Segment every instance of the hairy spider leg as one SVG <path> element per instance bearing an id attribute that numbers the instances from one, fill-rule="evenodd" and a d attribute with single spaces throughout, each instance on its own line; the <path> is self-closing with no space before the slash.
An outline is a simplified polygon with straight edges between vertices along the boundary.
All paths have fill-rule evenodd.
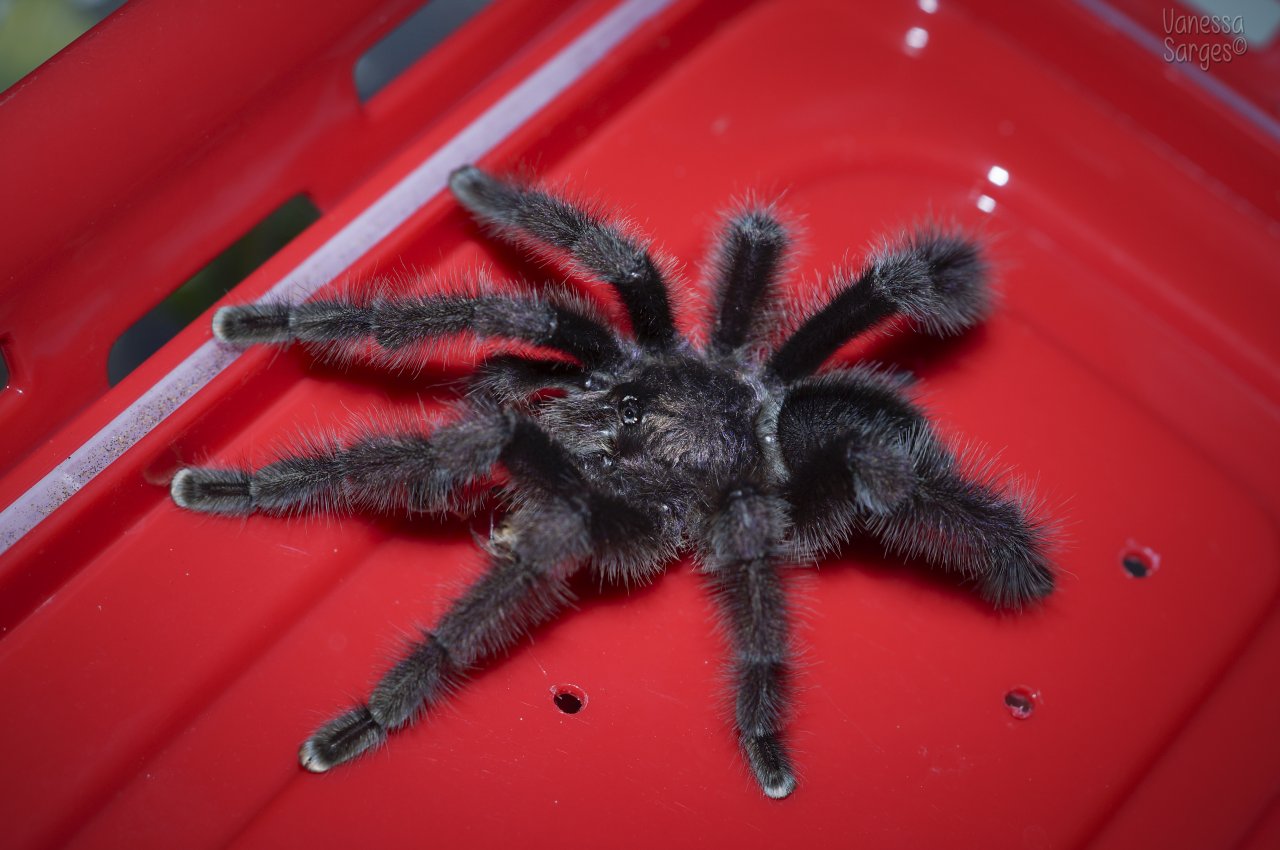
<path id="1" fill-rule="evenodd" d="M 1047 553 L 1052 534 L 1017 491 L 1003 487 L 990 465 L 962 463 L 934 435 L 924 414 L 902 394 L 905 384 L 902 378 L 870 366 L 824 374 L 793 386 L 779 414 L 779 443 L 793 480 L 805 483 L 788 489 L 797 539 L 813 550 L 831 549 L 843 542 L 854 529 L 869 532 L 895 554 L 919 558 L 977 581 L 981 594 L 997 607 L 1016 608 L 1050 594 L 1055 584 Z"/>
<path id="2" fill-rule="evenodd" d="M 906 437 L 919 426 L 920 415 L 900 393 L 909 386 L 909 378 L 903 373 L 866 363 L 849 368 L 833 370 L 789 386 L 778 416 L 779 447 L 789 472 L 786 495 L 793 507 L 792 518 L 802 550 L 821 550 L 826 537 L 845 539 L 860 513 L 882 514 L 892 510 L 908 494 L 915 481 Z"/>
<path id="3" fill-rule="evenodd" d="M 389 353 L 428 339 L 467 333 L 480 337 L 522 341 L 560 351 L 592 369 L 616 363 L 623 357 L 621 343 L 615 332 L 566 296 L 560 298 L 529 294 L 488 294 L 475 296 L 437 295 L 379 298 L 366 303 L 350 298 L 319 299 L 300 304 L 268 303 L 223 307 L 213 316 L 214 336 L 225 342 L 239 344 L 285 344 L 298 341 L 323 351 L 371 339 Z"/>
<path id="4" fill-rule="evenodd" d="M 344 446 L 327 439 L 311 439 L 310 450 L 282 458 L 259 469 L 186 467 L 177 473 L 171 483 L 171 497 L 180 507 L 199 512 L 242 516 L 255 512 L 286 514 L 326 510 L 366 509 L 378 512 L 444 510 L 454 507 L 452 500 L 461 487 L 489 473 L 510 441 L 515 430 L 514 415 L 483 408 L 471 410 L 462 420 L 438 427 L 428 435 L 425 421 L 419 430 L 409 426 L 387 433 L 365 433 Z"/>
<path id="5" fill-rule="evenodd" d="M 505 525 L 505 542 L 494 548 L 488 569 L 447 611 L 432 630 L 425 633 L 379 681 L 366 703 L 355 707 L 321 727 L 303 743 L 298 755 L 302 766 L 319 773 L 351 759 L 384 741 L 388 733 L 407 725 L 425 709 L 439 702 L 463 674 L 480 662 L 505 649 L 534 626 L 548 619 L 572 598 L 565 581 L 586 553 L 582 520 L 569 507 L 563 505 L 547 510 L 514 511 Z M 560 533 L 555 535 L 543 526 L 549 524 Z"/>
<path id="6" fill-rule="evenodd" d="M 388 733 L 406 725 L 443 697 L 470 668 L 511 646 L 516 639 L 563 607 L 572 598 L 565 582 L 586 558 L 622 557 L 632 540 L 656 538 L 661 519 L 594 489 L 572 463 L 566 452 L 532 420 L 519 418 L 501 458 L 518 489 L 538 491 L 544 499 L 526 503 L 511 513 L 491 542 L 491 561 L 487 572 L 469 588 L 378 683 L 366 704 L 358 705 L 317 730 L 300 748 L 300 763 L 310 771 L 321 772 L 349 760 L 384 741 Z M 655 550 L 647 556 L 656 561 L 667 554 Z"/>
<path id="7" fill-rule="evenodd" d="M 980 594 L 996 607 L 1015 609 L 1048 596 L 1055 588 L 1055 579 L 1047 552 L 1054 532 L 1038 515 L 1021 491 L 1001 484 L 1001 473 L 988 463 L 971 464 L 958 459 L 936 439 L 926 438 L 912 442 L 912 464 L 917 481 L 909 496 L 891 512 L 862 519 L 863 528 L 882 541 L 888 550 L 906 558 L 922 557 L 927 561 L 976 580 Z"/>
<path id="8" fill-rule="evenodd" d="M 300 748 L 301 765 L 316 773 L 351 759 L 385 740 L 386 734 L 412 721 L 422 710 L 439 701 L 458 678 L 481 661 L 510 646 L 521 635 L 559 610 L 571 597 L 565 582 L 575 560 L 582 556 L 579 524 L 562 505 L 560 510 L 515 511 L 505 528 L 507 540 L 494 551 L 488 571 L 457 600 L 431 631 L 425 633 L 379 681 L 366 704 L 359 705 L 318 729 Z M 568 534 L 552 544 L 528 546 L 528 537 L 547 534 L 534 528 L 550 521 Z"/>
<path id="9" fill-rule="evenodd" d="M 497 355 L 486 360 L 478 365 L 468 384 L 468 391 L 475 397 L 486 399 L 500 405 L 517 404 L 537 393 L 548 390 L 560 390 L 583 389 L 589 376 L 589 371 L 580 366 L 562 361 L 541 360 L 515 355 Z"/>
<path id="10" fill-rule="evenodd" d="M 841 346 L 894 315 L 906 315 L 925 331 L 936 335 L 955 334 L 980 322 L 989 311 L 990 299 L 984 266 L 977 245 L 962 236 L 932 227 L 921 227 L 898 243 L 875 252 L 855 276 L 847 270 L 836 270 L 831 281 L 835 295 L 784 342 L 767 362 L 772 372 L 787 383 L 814 373 Z"/>
<path id="11" fill-rule="evenodd" d="M 777 564 L 786 527 L 786 502 L 746 484 L 728 490 L 717 512 L 711 517 L 703 541 L 703 562 L 720 607 L 733 651 L 732 672 L 736 691 L 735 718 L 742 750 L 764 794 L 775 799 L 786 798 L 797 786 L 791 759 L 782 737 L 782 722 L 790 696 L 788 684 L 790 663 L 788 606 Z"/>
<path id="12" fill-rule="evenodd" d="M 655 348 L 669 348 L 678 342 L 666 280 L 647 246 L 625 233 L 621 228 L 562 198 L 509 180 L 498 178 L 470 165 L 454 170 L 448 183 L 458 201 L 496 234 L 519 245 L 535 249 L 549 247 L 566 252 L 581 271 L 608 284 L 619 294 L 640 344 Z"/>
<path id="13" fill-rule="evenodd" d="M 726 354 L 757 340 L 767 326 L 768 308 L 776 296 L 780 276 L 785 264 L 790 242 L 788 233 L 770 206 L 749 206 L 727 218 L 720 234 L 712 260 L 712 290 L 715 296 L 714 318 L 710 336 L 710 349 L 718 353 Z"/>

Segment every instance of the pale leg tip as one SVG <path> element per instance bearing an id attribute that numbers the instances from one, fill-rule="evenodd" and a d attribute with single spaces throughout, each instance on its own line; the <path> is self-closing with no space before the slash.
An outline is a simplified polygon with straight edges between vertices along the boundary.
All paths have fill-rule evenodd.
<path id="1" fill-rule="evenodd" d="M 781 800 L 789 796 L 795 789 L 797 784 L 791 769 L 790 761 L 785 748 L 777 733 L 769 732 L 761 734 L 744 736 L 742 744 L 750 766 L 762 791 L 768 798 Z"/>
<path id="2" fill-rule="evenodd" d="M 779 800 L 784 799 L 791 795 L 797 787 L 797 783 L 794 777 L 788 774 L 773 782 L 761 786 L 765 795 L 772 799 Z"/>
<path id="3" fill-rule="evenodd" d="M 190 490 L 191 470 L 187 468 L 182 468 L 174 475 L 171 482 L 170 493 L 173 502 L 183 509 L 191 509 L 191 503 L 188 497 Z"/>
<path id="4" fill-rule="evenodd" d="M 308 739 L 301 747 L 299 753 L 299 761 L 302 767 L 313 773 L 323 773 L 328 771 L 332 765 L 319 754 L 312 740 Z"/>
<path id="5" fill-rule="evenodd" d="M 492 197 L 496 182 L 492 177 L 473 165 L 464 165 L 453 171 L 449 176 L 448 185 L 455 198 L 465 207 L 474 213 L 483 210 L 490 210 L 494 201 Z"/>
<path id="6" fill-rule="evenodd" d="M 466 180 L 471 179 L 481 173 L 477 167 L 471 164 L 465 164 L 458 167 L 451 172 L 448 179 L 449 184 L 452 189 L 456 190 L 459 184 Z"/>
<path id="7" fill-rule="evenodd" d="M 213 335 L 215 339 L 221 342 L 226 343 L 232 342 L 229 332 L 232 318 L 232 312 L 237 308 L 231 307 L 221 307 L 214 314 L 211 322 Z"/>

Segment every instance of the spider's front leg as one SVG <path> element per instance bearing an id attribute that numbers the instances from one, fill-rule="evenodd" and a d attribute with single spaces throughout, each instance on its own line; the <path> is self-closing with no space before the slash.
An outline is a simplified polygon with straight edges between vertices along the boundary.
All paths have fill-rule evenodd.
<path id="1" fill-rule="evenodd" d="M 392 359 L 421 342 L 467 334 L 483 339 L 513 340 L 541 346 L 567 354 L 589 369 L 616 364 L 624 355 L 617 334 L 594 314 L 586 304 L 565 293 L 536 294 L 495 292 L 473 295 L 434 294 L 418 296 L 397 295 L 364 300 L 347 297 L 331 297 L 295 304 L 268 302 L 221 307 L 213 317 L 213 333 L 219 341 L 240 345 L 302 343 L 323 352 L 349 353 L 368 341 L 374 342 L 382 356 Z"/>
<path id="2" fill-rule="evenodd" d="M 666 280 L 648 247 L 614 224 L 562 198 L 511 180 L 498 178 L 468 164 L 451 173 L 449 185 L 459 202 L 500 235 L 531 247 L 547 246 L 567 253 L 577 267 L 609 284 L 619 294 L 641 344 L 667 349 L 678 340 Z"/>
<path id="3" fill-rule="evenodd" d="M 788 609 L 777 562 L 787 523 L 785 502 L 746 484 L 727 491 L 719 509 L 709 522 L 702 539 L 702 558 L 723 613 L 734 656 L 731 667 L 736 690 L 735 717 L 741 748 L 763 792 L 773 799 L 783 799 L 797 787 L 790 757 L 782 738 L 782 723 L 789 696 L 788 682 L 789 670 Z"/>
<path id="4" fill-rule="evenodd" d="M 510 646 L 522 634 L 557 611 L 570 597 L 565 581 L 587 557 L 655 561 L 667 555 L 661 516 L 600 492 L 585 479 L 567 452 L 532 420 L 514 416 L 509 438 L 500 454 L 522 506 L 512 513 L 494 538 L 490 567 L 380 681 L 366 703 L 351 709 L 316 731 L 302 746 L 299 759 L 305 768 L 319 772 L 351 759 L 385 740 L 387 734 L 411 722 L 422 710 L 439 701 L 455 681 L 479 663 Z"/>

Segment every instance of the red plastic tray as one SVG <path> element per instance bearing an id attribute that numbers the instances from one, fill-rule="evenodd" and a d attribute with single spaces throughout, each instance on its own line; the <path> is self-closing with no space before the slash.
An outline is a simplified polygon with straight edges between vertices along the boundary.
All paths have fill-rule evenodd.
<path id="1" fill-rule="evenodd" d="M 1167 68 L 1081 4 L 1043 3 L 1035 17 L 987 0 L 862 7 L 815 2 L 579 2 L 548 13 L 541 3 L 498 2 L 363 107 L 351 88 L 351 63 L 415 5 L 133 1 L 0 100 L 0 182 L 19 214 L 0 229 L 0 332 L 14 378 L 0 398 L 5 474 L 0 481 L 0 682 L 0 788 L 6 847 L 343 846 L 374 843 L 563 846 L 674 846 L 1269 847 L 1280 841 L 1279 553 L 1280 383 L 1274 322 L 1280 266 L 1276 139 L 1199 88 L 1170 81 Z M 180 512 L 167 497 L 173 469 L 209 458 L 261 461 L 282 441 L 374 409 L 442 402 L 458 363 L 411 380 L 318 367 L 300 352 L 228 354 L 211 345 L 206 315 L 113 389 L 104 384 L 109 344 L 153 304 L 283 199 L 305 190 L 325 215 L 226 299 L 250 301 L 281 283 L 400 271 L 541 273 L 490 241 L 433 184 L 458 156 L 502 170 L 522 163 L 626 210 L 697 278 L 719 207 L 747 190 L 780 195 L 808 229 L 796 287 L 885 231 L 932 211 L 992 236 L 1005 304 L 984 328 L 957 341 L 880 341 L 870 353 L 919 371 L 942 427 L 1002 450 L 1001 460 L 1031 476 L 1067 529 L 1060 593 L 1023 616 L 997 616 L 960 588 L 860 547 L 789 580 L 803 598 L 801 700 L 792 724 L 801 788 L 782 804 L 764 799 L 739 762 L 724 699 L 723 648 L 698 576 L 684 563 L 647 589 L 594 595 L 474 679 L 439 713 L 372 757 L 318 778 L 297 767 L 296 746 L 317 723 L 366 688 L 405 630 L 432 618 L 482 563 L 467 526 L 349 518 L 224 520 Z M 1159 570 L 1140 581 L 1121 568 L 1122 554 L 1138 548 L 1158 554 Z M 566 717 L 549 698 L 561 682 L 583 688 L 588 708 Z M 1040 694 L 1033 716 L 1015 720 L 1003 696 L 1020 685 Z"/>

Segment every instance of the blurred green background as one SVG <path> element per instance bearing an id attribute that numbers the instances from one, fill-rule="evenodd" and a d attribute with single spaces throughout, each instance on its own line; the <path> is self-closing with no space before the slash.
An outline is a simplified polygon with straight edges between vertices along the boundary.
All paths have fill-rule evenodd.
<path id="1" fill-rule="evenodd" d="M 0 90 L 8 88 L 120 6 L 126 0 L 0 0 Z"/>

